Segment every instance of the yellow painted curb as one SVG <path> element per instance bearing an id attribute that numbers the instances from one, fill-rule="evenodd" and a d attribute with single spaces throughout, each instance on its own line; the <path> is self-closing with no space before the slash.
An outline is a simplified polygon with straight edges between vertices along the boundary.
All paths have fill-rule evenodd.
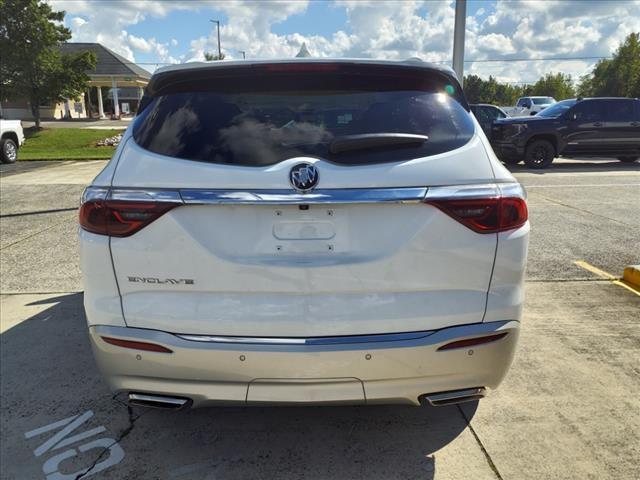
<path id="1" fill-rule="evenodd" d="M 640 290 L 640 265 L 633 265 L 625 268 L 623 275 L 623 280 L 627 283 Z"/>
<path id="2" fill-rule="evenodd" d="M 622 287 L 630 291 L 636 295 L 640 296 L 640 273 L 640 266 L 633 266 L 627 267 L 635 270 L 637 276 L 636 278 L 637 283 L 633 283 L 626 280 L 626 276 L 627 269 L 625 269 L 625 278 L 620 279 L 582 260 L 572 262 L 577 266 L 586 270 L 605 280 L 607 280 L 614 284 Z"/>

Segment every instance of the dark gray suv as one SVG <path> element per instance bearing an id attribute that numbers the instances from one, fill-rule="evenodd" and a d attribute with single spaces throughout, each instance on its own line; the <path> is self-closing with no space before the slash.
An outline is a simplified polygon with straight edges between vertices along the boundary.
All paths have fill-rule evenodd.
<path id="1" fill-rule="evenodd" d="M 514 164 L 524 160 L 525 164 L 532 168 L 547 168 L 557 156 L 600 157 L 612 157 L 624 162 L 634 162 L 640 158 L 640 99 L 610 97 L 563 100 L 549 107 L 532 117 L 509 118 L 495 121 L 492 128 L 491 143 L 495 152 L 502 161 L 509 164 Z"/>

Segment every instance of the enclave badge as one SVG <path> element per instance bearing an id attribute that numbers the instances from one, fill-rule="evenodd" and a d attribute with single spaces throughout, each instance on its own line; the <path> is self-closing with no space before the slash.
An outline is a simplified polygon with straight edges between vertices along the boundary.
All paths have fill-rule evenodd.
<path id="1" fill-rule="evenodd" d="M 291 185 L 299 192 L 307 192 L 313 189 L 317 185 L 319 178 L 319 174 L 317 168 L 313 165 L 309 163 L 301 163 L 294 166 L 290 171 L 289 177 Z"/>

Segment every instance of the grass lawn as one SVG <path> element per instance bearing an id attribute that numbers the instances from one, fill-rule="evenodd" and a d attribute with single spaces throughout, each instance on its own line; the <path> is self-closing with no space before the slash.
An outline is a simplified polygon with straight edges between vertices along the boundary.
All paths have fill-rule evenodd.
<path id="1" fill-rule="evenodd" d="M 110 159 L 116 147 L 96 147 L 95 143 L 99 140 L 119 134 L 125 130 L 100 130 L 73 128 L 52 128 L 38 131 L 31 129 L 25 130 L 26 141 L 19 151 L 18 160 L 69 160 Z"/>

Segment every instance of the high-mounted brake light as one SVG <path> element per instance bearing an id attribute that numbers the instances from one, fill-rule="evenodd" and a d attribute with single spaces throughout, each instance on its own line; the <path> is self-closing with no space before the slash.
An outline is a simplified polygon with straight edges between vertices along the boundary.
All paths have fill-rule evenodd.
<path id="1" fill-rule="evenodd" d="M 126 237 L 132 235 L 151 223 L 170 210 L 182 204 L 180 202 L 163 199 L 158 201 L 152 200 L 124 200 L 108 198 L 107 190 L 95 188 L 86 192 L 79 213 L 79 223 L 83 229 L 92 233 L 117 237 Z"/>
<path id="2" fill-rule="evenodd" d="M 427 199 L 426 203 L 433 205 L 451 217 L 478 233 L 493 233 L 516 229 L 525 224 L 528 218 L 528 212 L 525 199 L 518 197 L 487 197 L 489 198 L 451 199 Z"/>
<path id="3" fill-rule="evenodd" d="M 272 72 L 327 72 L 329 71 L 334 72 L 339 70 L 339 66 L 335 64 L 325 63 L 283 63 L 267 64 L 262 67 L 265 71 Z"/>
<path id="4" fill-rule="evenodd" d="M 156 344 L 145 342 L 134 341 L 101 336 L 101 339 L 107 343 L 120 347 L 138 350 L 149 351 L 163 353 L 173 353 L 173 351 L 163 346 Z"/>

